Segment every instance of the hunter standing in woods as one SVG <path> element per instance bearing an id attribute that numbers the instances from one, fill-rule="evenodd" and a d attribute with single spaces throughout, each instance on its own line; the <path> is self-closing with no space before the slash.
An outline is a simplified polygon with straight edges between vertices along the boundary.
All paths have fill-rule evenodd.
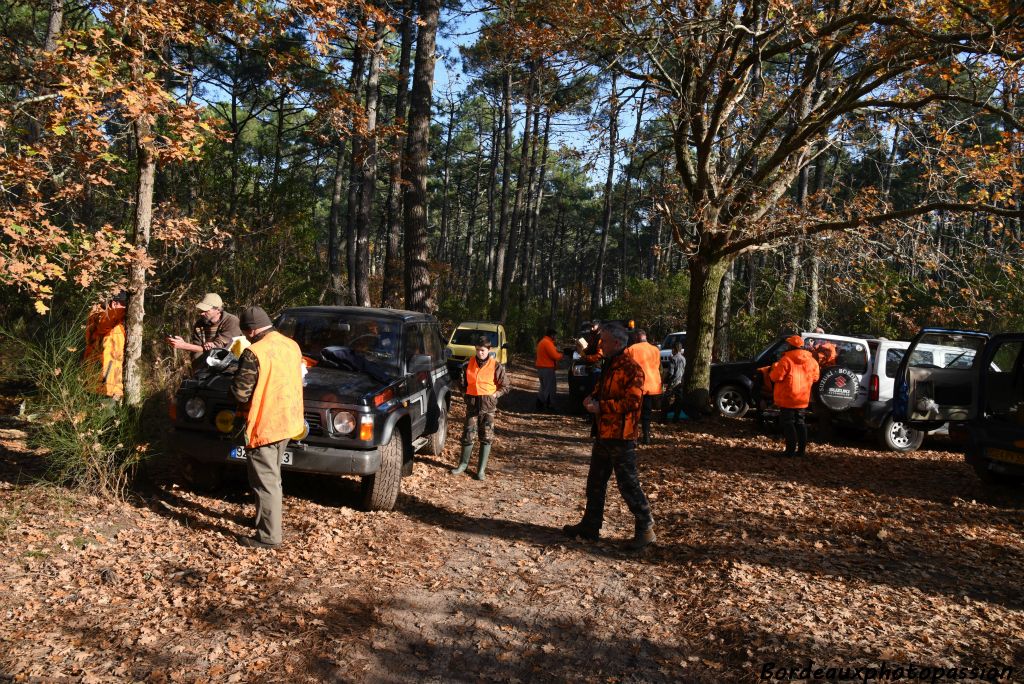
<path id="1" fill-rule="evenodd" d="M 169 336 L 165 339 L 173 348 L 191 352 L 194 361 L 205 352 L 215 348 L 228 348 L 234 338 L 242 336 L 239 318 L 223 310 L 223 302 L 220 296 L 214 293 L 207 293 L 195 307 L 202 313 L 193 326 L 190 341 L 186 342 L 181 336 Z"/>
<path id="2" fill-rule="evenodd" d="M 563 357 L 562 353 L 558 351 L 556 344 L 556 331 L 552 328 L 547 328 L 545 335 L 537 344 L 535 362 L 540 386 L 536 402 L 537 411 L 546 411 L 551 412 L 555 411 L 554 402 L 556 395 L 556 367 Z"/>
<path id="3" fill-rule="evenodd" d="M 635 334 L 635 341 L 627 347 L 624 353 L 629 356 L 640 366 L 644 373 L 643 401 L 641 415 L 642 430 L 641 443 L 647 445 L 651 440 L 651 416 L 655 403 L 659 401 L 663 391 L 661 377 L 661 358 L 659 348 L 649 343 L 645 330 L 637 330 Z"/>
<path id="4" fill-rule="evenodd" d="M 97 305 L 90 313 L 87 321 L 85 334 L 86 342 L 84 357 L 86 361 L 99 367 L 94 388 L 96 392 L 117 401 L 121 399 L 123 392 L 123 362 L 126 333 L 124 322 L 128 297 L 127 292 L 122 290 L 102 306 Z"/>
<path id="5" fill-rule="evenodd" d="M 255 535 L 238 540 L 244 546 L 262 548 L 277 548 L 282 542 L 282 496 L 281 465 L 285 448 L 291 439 L 304 431 L 302 369 L 303 363 L 300 348 L 293 340 L 273 329 L 270 318 L 262 308 L 253 306 L 245 310 L 240 319 L 241 329 L 252 344 L 241 355 L 238 368 L 230 390 L 238 403 L 248 409 L 245 433 L 248 477 L 256 499 Z"/>
<path id="6" fill-rule="evenodd" d="M 786 449 L 783 455 L 789 457 L 802 457 L 806 454 L 807 432 L 804 414 L 809 404 L 812 387 L 819 377 L 820 371 L 819 366 L 812 353 L 803 347 L 804 343 L 800 335 L 795 334 L 785 339 L 791 348 L 783 354 L 779 361 L 774 364 L 769 374 L 770 380 L 774 383 L 773 394 L 774 403 L 780 407 L 779 422 L 786 440 Z"/>
<path id="7" fill-rule="evenodd" d="M 626 329 L 617 325 L 609 325 L 601 328 L 601 344 L 606 363 L 594 392 L 584 402 L 585 409 L 597 417 L 597 437 L 593 447 L 586 485 L 586 507 L 581 523 L 562 527 L 565 535 L 598 541 L 603 520 L 608 481 L 614 472 L 620 492 L 635 520 L 634 538 L 626 546 L 632 550 L 639 550 L 655 541 L 654 522 L 649 503 L 639 483 L 635 446 L 639 428 L 644 382 L 644 373 L 640 366 L 623 352 L 629 339 Z"/>
<path id="8" fill-rule="evenodd" d="M 462 474 L 468 467 L 474 447 L 474 438 L 478 435 L 481 444 L 478 469 L 475 478 L 479 480 L 485 480 L 485 471 L 492 445 L 494 417 L 498 399 L 511 389 L 504 366 L 500 364 L 491 352 L 491 341 L 485 336 L 480 336 L 475 345 L 475 354 L 463 367 L 463 387 L 466 403 L 466 415 L 461 443 L 462 447 L 460 465 L 450 472 L 454 475 Z"/>

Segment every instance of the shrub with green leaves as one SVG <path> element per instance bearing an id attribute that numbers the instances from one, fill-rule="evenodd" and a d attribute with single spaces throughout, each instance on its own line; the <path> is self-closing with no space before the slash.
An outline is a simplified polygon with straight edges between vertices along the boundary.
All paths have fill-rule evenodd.
<path id="1" fill-rule="evenodd" d="M 108 498 L 122 498 L 147 451 L 141 408 L 118 403 L 94 392 L 96 370 L 82 359 L 84 343 L 81 325 L 48 331 L 39 341 L 3 333 L 5 343 L 20 352 L 20 362 L 15 370 L 17 380 L 30 382 L 36 389 L 25 410 L 30 416 L 29 444 L 45 453 L 47 477 L 56 483 L 77 488 Z"/>

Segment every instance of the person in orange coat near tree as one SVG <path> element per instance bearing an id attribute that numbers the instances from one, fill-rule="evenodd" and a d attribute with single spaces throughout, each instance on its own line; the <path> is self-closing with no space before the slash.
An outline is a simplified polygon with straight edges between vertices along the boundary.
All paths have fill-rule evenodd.
<path id="1" fill-rule="evenodd" d="M 124 323 L 127 299 L 127 292 L 122 291 L 107 301 L 106 306 L 97 306 L 89 315 L 85 331 L 86 343 L 84 357 L 87 362 L 98 367 L 97 379 L 93 389 L 98 393 L 117 401 L 121 399 L 123 392 L 123 361 L 126 332 Z"/>
<path id="2" fill-rule="evenodd" d="M 773 396 L 775 404 L 780 407 L 780 425 L 786 440 L 786 449 L 783 455 L 802 457 L 806 454 L 807 432 L 804 414 L 810 402 L 811 391 L 820 374 L 819 365 L 811 352 L 803 348 L 803 338 L 799 335 L 792 335 L 785 340 L 791 347 L 774 365 L 769 374 L 770 380 L 774 383 Z"/>
<path id="3" fill-rule="evenodd" d="M 641 416 L 642 429 L 641 444 L 649 444 L 651 440 L 651 416 L 654 403 L 661 397 L 663 390 L 661 379 L 661 364 L 660 349 L 648 342 L 645 330 L 637 330 L 635 334 L 635 341 L 623 352 L 632 358 L 641 368 L 644 372 L 643 402 Z"/>
<path id="4" fill-rule="evenodd" d="M 545 336 L 537 343 L 535 365 L 537 371 L 540 385 L 536 402 L 537 411 L 544 411 L 553 412 L 556 393 L 556 369 L 558 362 L 562 360 L 563 354 L 556 348 L 556 331 L 552 328 L 547 328 Z"/>

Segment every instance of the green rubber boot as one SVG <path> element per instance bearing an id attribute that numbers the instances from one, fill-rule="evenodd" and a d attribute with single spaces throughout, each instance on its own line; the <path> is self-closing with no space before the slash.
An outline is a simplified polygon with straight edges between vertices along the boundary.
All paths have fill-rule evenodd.
<path id="1" fill-rule="evenodd" d="M 461 456 L 460 465 L 450 471 L 452 475 L 458 475 L 464 473 L 468 466 L 471 458 L 473 448 L 473 444 L 468 445 L 463 445 Z"/>
<path id="2" fill-rule="evenodd" d="M 491 444 L 485 444 L 481 446 L 479 462 L 477 472 L 474 478 L 481 481 L 485 479 L 485 473 L 487 462 L 491 448 Z"/>

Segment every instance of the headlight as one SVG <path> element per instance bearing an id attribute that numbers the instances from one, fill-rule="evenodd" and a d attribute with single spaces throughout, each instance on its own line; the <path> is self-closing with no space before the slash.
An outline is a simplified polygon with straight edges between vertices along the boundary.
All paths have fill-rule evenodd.
<path id="1" fill-rule="evenodd" d="M 573 375 L 579 377 L 587 375 L 587 365 L 574 365 L 573 368 Z"/>
<path id="2" fill-rule="evenodd" d="M 355 416 L 352 412 L 346 411 L 338 411 L 333 414 L 332 419 L 332 427 L 335 432 L 341 434 L 347 434 L 352 432 L 356 426 L 356 421 Z"/>
<path id="3" fill-rule="evenodd" d="M 185 412 L 188 417 L 194 419 L 201 419 L 206 413 L 206 402 L 201 397 L 195 396 L 189 399 L 188 399 L 185 405 Z"/>

